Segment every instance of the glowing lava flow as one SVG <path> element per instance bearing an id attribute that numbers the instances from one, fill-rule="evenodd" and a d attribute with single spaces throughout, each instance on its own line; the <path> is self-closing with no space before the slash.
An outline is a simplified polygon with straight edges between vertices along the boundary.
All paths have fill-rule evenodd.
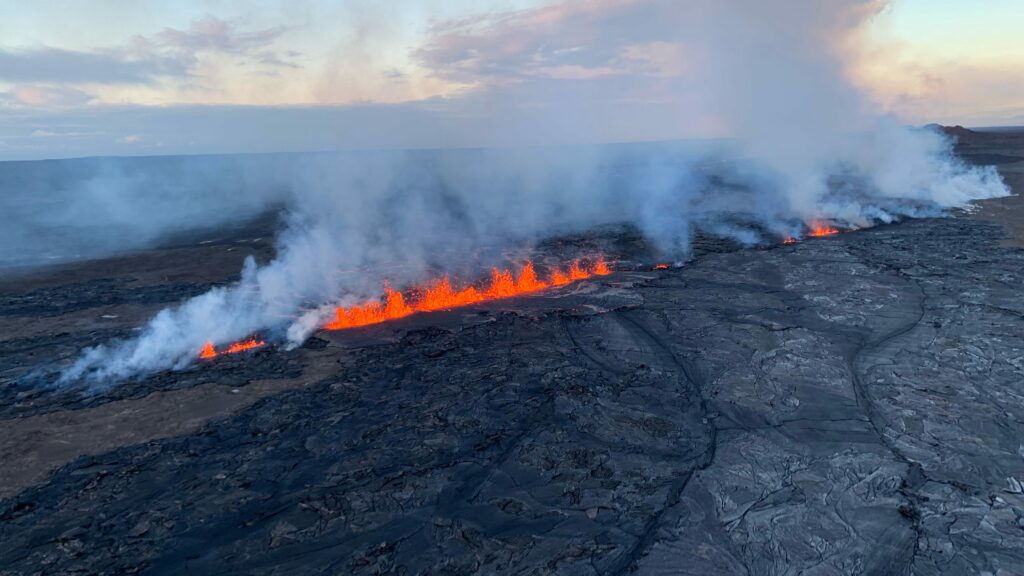
<path id="1" fill-rule="evenodd" d="M 511 270 L 492 269 L 489 283 L 479 288 L 470 286 L 457 291 L 447 276 L 411 290 L 412 302 L 408 303 L 402 293 L 386 285 L 384 301 L 371 301 L 361 305 L 335 308 L 335 320 L 323 325 L 326 330 L 338 330 L 371 325 L 408 316 L 418 312 L 426 312 L 453 308 L 535 292 L 551 287 L 562 286 L 578 280 L 610 274 L 612 270 L 602 258 L 597 258 L 587 267 L 579 260 L 573 261 L 566 270 L 553 269 L 548 280 L 544 281 L 539 278 L 531 262 L 527 262 L 514 278 Z"/>
<path id="2" fill-rule="evenodd" d="M 211 342 L 207 342 L 203 347 L 200 353 L 200 358 L 205 359 L 211 359 L 223 354 L 233 354 L 265 346 L 265 341 L 254 338 L 240 342 L 233 343 L 225 350 L 218 352 Z"/>
<path id="3" fill-rule="evenodd" d="M 811 225 L 807 235 L 809 237 L 821 237 L 839 234 L 840 230 L 836 228 L 824 221 L 816 221 Z M 783 240 L 783 244 L 794 244 L 799 242 L 799 238 L 791 236 L 785 236 Z"/>
<path id="4" fill-rule="evenodd" d="M 815 237 L 820 237 L 838 234 L 841 231 L 825 222 L 815 222 L 808 233 L 808 236 Z"/>

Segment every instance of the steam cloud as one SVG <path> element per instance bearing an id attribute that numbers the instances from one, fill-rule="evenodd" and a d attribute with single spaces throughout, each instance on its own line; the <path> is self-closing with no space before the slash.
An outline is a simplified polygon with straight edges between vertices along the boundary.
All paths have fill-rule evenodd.
<path id="1" fill-rule="evenodd" d="M 649 15 L 659 31 L 670 27 L 693 58 L 680 91 L 701 96 L 686 99 L 691 111 L 713 118 L 735 138 L 700 145 L 670 144 L 324 155 L 292 158 L 279 172 L 289 175 L 288 193 L 267 193 L 265 200 L 288 201 L 289 224 L 278 240 L 278 258 L 262 267 L 248 260 L 238 285 L 217 289 L 159 313 L 136 339 L 88 350 L 64 375 L 65 382 L 86 378 L 99 385 L 150 372 L 189 365 L 205 341 L 230 342 L 260 331 L 297 346 L 324 322 L 335 305 L 350 305 L 377 296 L 385 278 L 397 284 L 422 280 L 429 270 L 489 265 L 502 246 L 520 246 L 553 234 L 583 230 L 604 223 L 631 222 L 669 253 L 684 259 L 697 229 L 751 244 L 762 240 L 758 229 L 777 235 L 798 234 L 803 222 L 824 218 L 847 226 L 866 226 L 899 218 L 941 214 L 942 210 L 1009 193 L 993 168 L 967 167 L 952 155 L 952 143 L 939 132 L 908 128 L 878 112 L 845 75 L 850 46 L 863 23 L 881 8 L 882 3 L 847 0 L 777 2 L 692 2 L 684 9 L 675 2 L 603 2 L 609 10 Z M 625 26 L 647 25 L 627 18 Z"/>

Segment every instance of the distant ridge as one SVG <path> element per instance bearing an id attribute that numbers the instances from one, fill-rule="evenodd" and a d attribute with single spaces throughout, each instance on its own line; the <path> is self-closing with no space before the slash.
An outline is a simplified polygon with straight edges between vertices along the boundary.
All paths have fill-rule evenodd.
<path id="1" fill-rule="evenodd" d="M 979 133 L 973 130 L 964 127 L 960 125 L 950 126 L 945 126 L 934 123 L 925 126 L 925 129 L 931 129 L 939 131 L 949 136 L 953 137 L 962 142 L 968 140 L 978 137 Z"/>

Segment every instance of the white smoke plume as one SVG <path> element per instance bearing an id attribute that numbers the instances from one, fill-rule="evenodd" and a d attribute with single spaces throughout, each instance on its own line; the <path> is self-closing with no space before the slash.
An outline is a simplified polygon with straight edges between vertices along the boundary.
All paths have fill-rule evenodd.
<path id="1" fill-rule="evenodd" d="M 294 160 L 289 226 L 278 240 L 278 258 L 262 268 L 249 261 L 237 286 L 216 289 L 157 315 L 136 339 L 86 351 L 64 375 L 65 382 L 87 378 L 98 385 L 191 363 L 206 340 L 224 344 L 260 331 L 296 346 L 325 321 L 332 306 L 353 304 L 378 295 L 385 278 L 398 285 L 423 279 L 430 270 L 472 271 L 493 263 L 500 247 L 526 245 L 543 237 L 618 222 L 633 223 L 665 250 L 684 259 L 697 229 L 751 244 L 763 240 L 752 224 L 777 235 L 798 234 L 802 223 L 822 219 L 855 227 L 924 215 L 1009 193 L 994 169 L 969 167 L 953 157 L 951 142 L 939 132 L 910 128 L 876 110 L 870 99 L 847 78 L 847 66 L 860 29 L 885 4 L 858 0 L 724 1 L 603 1 L 585 5 L 569 3 L 511 15 L 484 29 L 443 31 L 419 56 L 442 73 L 477 80 L 496 68 L 528 66 L 515 60 L 486 62 L 493 46 L 514 35 L 539 44 L 623 39 L 648 48 L 670 44 L 686 55 L 686 74 L 656 84 L 678 95 L 685 114 L 668 114 L 664 122 L 700 117 L 715 123 L 731 138 L 703 145 L 666 144 L 323 155 Z M 562 97 L 557 84 L 535 77 L 519 80 L 510 92 L 518 102 L 544 97 L 559 111 L 585 97 L 572 82 Z M 471 96 L 501 114 L 508 102 L 489 87 Z M 549 131 L 549 117 L 541 112 L 516 130 Z M 632 86 L 615 85 L 615 98 L 638 97 Z M 562 66 L 538 72 L 544 78 L 576 70 Z M 588 117 L 586 123 L 615 122 L 615 118 Z M 464 52 L 477 55 L 470 64 L 457 59 Z M 626 67 L 621 54 L 608 60 Z"/>

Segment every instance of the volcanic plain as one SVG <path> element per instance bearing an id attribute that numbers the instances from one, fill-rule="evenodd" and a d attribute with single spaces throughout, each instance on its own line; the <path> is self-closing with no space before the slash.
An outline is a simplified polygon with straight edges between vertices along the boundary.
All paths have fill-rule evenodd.
<path id="1" fill-rule="evenodd" d="M 272 259 L 275 218 L 181 238 L 162 248 L 31 272 L 5 273 L 0 283 L 0 574 L 837 574 L 1024 574 L 1024 201 L 1013 195 L 946 218 L 910 220 L 791 244 L 745 249 L 711 238 L 698 238 L 693 262 L 658 270 L 656 252 L 630 229 L 601 231 L 547 242 L 536 251 L 537 267 L 600 251 L 615 260 L 615 273 L 532 295 L 345 331 L 319 333 L 295 351 L 270 346 L 113 386 L 85 390 L 52 386 L 52 371 L 72 361 L 83 347 L 131 337 L 157 310 L 236 279 L 244 256 Z M 1017 194 L 1024 189 L 1024 132 L 959 132 L 958 151 L 967 162 L 996 165 Z"/>

